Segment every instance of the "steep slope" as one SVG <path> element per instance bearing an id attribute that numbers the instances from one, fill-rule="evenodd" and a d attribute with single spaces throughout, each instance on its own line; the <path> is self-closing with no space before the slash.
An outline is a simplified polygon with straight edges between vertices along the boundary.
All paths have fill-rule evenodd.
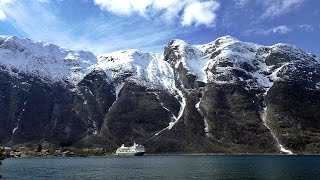
<path id="1" fill-rule="evenodd" d="M 132 49 L 96 56 L 89 52 L 67 50 L 51 44 L 12 37 L 0 37 L 0 137 L 3 144 L 27 144 L 31 145 L 41 142 L 48 142 L 56 146 L 103 147 L 112 152 L 121 143 L 127 144 L 133 141 L 144 144 L 149 152 L 198 152 L 285 153 L 317 153 L 319 149 L 319 126 L 320 76 L 319 59 L 313 55 L 307 54 L 292 45 L 278 44 L 271 46 L 263 46 L 240 41 L 230 36 L 226 36 L 204 45 L 193 45 L 181 40 L 172 40 L 165 46 L 163 54 L 144 52 Z"/>

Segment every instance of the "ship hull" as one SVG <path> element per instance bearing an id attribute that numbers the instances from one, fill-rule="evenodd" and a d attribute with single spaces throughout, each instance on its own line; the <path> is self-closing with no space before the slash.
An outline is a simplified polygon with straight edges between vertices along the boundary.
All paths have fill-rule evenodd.
<path id="1" fill-rule="evenodd" d="M 117 153 L 114 155 L 121 156 L 143 156 L 145 152 L 127 152 L 123 153 Z"/>
<path id="2" fill-rule="evenodd" d="M 136 152 L 134 156 L 143 156 L 145 152 L 138 152 L 137 154 Z"/>

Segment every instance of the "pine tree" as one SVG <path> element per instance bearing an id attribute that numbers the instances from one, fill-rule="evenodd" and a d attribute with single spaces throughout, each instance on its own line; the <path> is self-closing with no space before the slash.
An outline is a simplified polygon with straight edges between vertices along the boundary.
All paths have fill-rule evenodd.
<path id="1" fill-rule="evenodd" d="M 0 149 L 0 166 L 2 163 L 1 161 L 4 160 L 6 155 L 5 156 L 4 149 Z"/>

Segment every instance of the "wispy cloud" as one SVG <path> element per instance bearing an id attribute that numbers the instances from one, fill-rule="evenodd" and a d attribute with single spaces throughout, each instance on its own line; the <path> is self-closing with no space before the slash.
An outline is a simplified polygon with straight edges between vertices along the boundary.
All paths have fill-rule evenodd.
<path id="1" fill-rule="evenodd" d="M 0 21 L 4 21 L 6 18 L 6 16 L 4 12 L 2 12 L 4 11 L 0 9 Z"/>
<path id="2" fill-rule="evenodd" d="M 271 18 L 275 18 L 289 13 L 297 9 L 303 5 L 307 0 L 263 0 L 259 1 L 253 0 L 233 0 L 234 3 L 236 8 L 244 8 L 253 7 L 252 5 L 256 5 L 254 7 L 258 7 L 262 9 L 261 18 L 264 19 Z"/>
<path id="3" fill-rule="evenodd" d="M 216 11 L 219 9 L 220 5 L 216 0 L 166 0 L 168 1 L 162 0 L 121 0 L 123 1 L 115 0 L 93 0 L 95 4 L 99 6 L 104 10 L 114 14 L 128 16 L 135 14 L 137 14 L 143 17 L 147 18 L 150 16 L 158 16 L 162 17 L 167 21 L 173 21 L 180 17 L 181 25 L 186 26 L 197 25 L 195 26 L 203 25 L 207 26 L 211 26 L 215 23 L 216 17 Z"/>
<path id="4" fill-rule="evenodd" d="M 122 49 L 127 48 L 137 48 L 154 51 L 158 50 L 162 50 L 164 44 L 171 38 L 175 36 L 184 34 L 186 31 L 170 26 L 166 26 L 162 24 L 152 25 L 152 28 L 145 28 L 148 26 L 148 22 L 142 23 L 139 19 L 133 20 L 129 22 L 126 18 L 118 20 L 110 20 L 107 22 L 102 18 L 93 18 L 84 23 L 86 24 L 84 28 L 85 34 L 82 38 L 86 40 L 91 45 L 90 50 L 92 49 L 96 52 L 100 53 L 104 52 L 108 52 Z"/>
<path id="5" fill-rule="evenodd" d="M 37 2 L 44 3 L 48 3 L 56 1 L 57 2 L 61 2 L 65 0 L 36 0 Z"/>
<path id="6" fill-rule="evenodd" d="M 233 2 L 234 2 L 236 7 L 238 8 L 242 8 L 250 2 L 250 0 L 233 0 Z"/>
<path id="7" fill-rule="evenodd" d="M 244 32 L 246 33 L 243 34 L 248 35 L 253 35 L 251 34 L 260 35 L 266 35 L 277 34 L 281 35 L 282 34 L 286 34 L 292 31 L 301 31 L 305 33 L 316 32 L 317 30 L 317 28 L 311 25 L 307 24 L 300 24 L 302 25 L 297 25 L 289 27 L 285 25 L 283 25 L 275 27 L 268 29 L 264 29 L 260 28 L 250 29 Z"/>
<path id="8" fill-rule="evenodd" d="M 280 34 L 286 34 L 292 30 L 292 29 L 285 25 L 281 25 L 281 26 L 274 27 L 269 29 L 263 29 L 259 28 L 247 30 L 245 33 L 245 35 L 253 35 L 251 34 L 259 35 L 263 35 Z"/>
<path id="9" fill-rule="evenodd" d="M 7 16 L 6 20 L 18 30 L 24 34 L 29 38 L 36 40 L 47 41 L 67 48 L 88 50 L 98 54 L 105 53 L 121 49 L 134 48 L 151 51 L 160 51 L 165 43 L 176 36 L 185 34 L 184 30 L 173 26 L 167 26 L 162 23 L 151 22 L 154 24 L 149 24 L 151 21 L 142 21 L 138 18 L 134 18 L 129 20 L 126 18 L 107 18 L 103 15 L 99 17 L 95 16 L 91 18 L 83 19 L 79 27 L 74 27 L 61 19 L 48 6 L 44 6 L 42 3 L 35 1 L 30 2 L 16 1 L 15 3 L 7 4 L 3 7 L 4 12 Z M 81 33 L 79 35 L 79 29 L 81 29 Z"/>
<path id="10" fill-rule="evenodd" d="M 46 9 L 36 2 L 28 3 L 26 4 L 20 1 L 14 2 L 16 3 L 6 4 L 3 9 L 8 17 L 8 21 L 17 29 L 24 32 L 26 34 L 31 38 L 38 39 L 48 40 L 49 37 L 54 34 L 55 38 L 62 39 L 70 39 L 62 33 L 60 29 L 64 25 L 56 18 L 54 14 L 51 13 Z M 37 14 L 37 16 L 34 15 Z"/>
<path id="11" fill-rule="evenodd" d="M 265 0 L 261 2 L 263 2 L 263 5 L 265 9 L 263 15 L 262 13 L 262 18 L 272 18 L 280 16 L 288 13 L 303 5 L 303 3 L 307 0 Z"/>
<path id="12" fill-rule="evenodd" d="M 0 0 L 0 4 L 10 3 L 16 0 Z"/>
<path id="13" fill-rule="evenodd" d="M 312 32 L 316 31 L 316 27 L 315 29 L 312 25 L 305 24 L 301 24 L 303 25 L 299 25 L 299 29 L 305 32 Z"/>

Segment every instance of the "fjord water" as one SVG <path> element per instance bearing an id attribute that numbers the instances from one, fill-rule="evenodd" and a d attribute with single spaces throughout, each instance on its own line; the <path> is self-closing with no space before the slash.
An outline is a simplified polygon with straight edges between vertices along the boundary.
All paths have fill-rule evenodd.
<path id="1" fill-rule="evenodd" d="M 0 169 L 0 174 L 2 174 L 4 179 L 99 179 L 320 179 L 320 156 L 274 156 L 268 155 L 264 156 L 242 155 L 220 155 L 212 156 L 178 155 L 160 156 L 126 157 L 101 157 L 79 158 L 54 158 L 6 159 Z"/>

